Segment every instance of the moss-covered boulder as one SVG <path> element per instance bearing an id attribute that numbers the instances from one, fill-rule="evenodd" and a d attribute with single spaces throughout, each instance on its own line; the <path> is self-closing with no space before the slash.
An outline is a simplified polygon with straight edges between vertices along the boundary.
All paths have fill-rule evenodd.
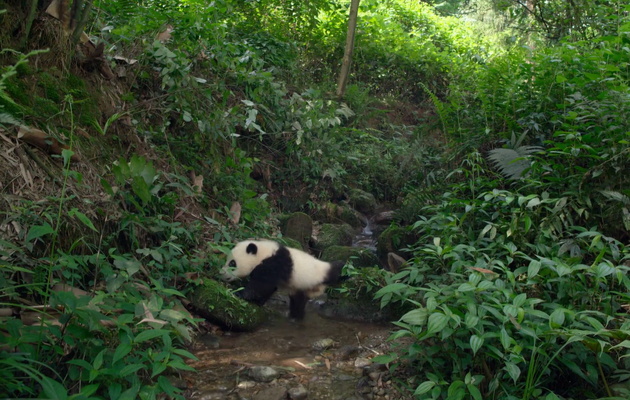
<path id="1" fill-rule="evenodd" d="M 290 215 L 290 216 L 286 221 L 286 226 L 283 234 L 288 238 L 293 239 L 299 242 L 302 249 L 306 249 L 307 247 L 313 231 L 313 223 L 311 218 L 306 213 L 298 212 Z"/>
<path id="2" fill-rule="evenodd" d="M 352 245 L 353 237 L 353 230 L 351 226 L 347 224 L 323 224 L 318 236 L 315 248 L 319 250 L 324 250 L 329 247 L 337 245 L 344 246 L 348 246 Z"/>
<path id="3" fill-rule="evenodd" d="M 367 322 L 388 322 L 397 320 L 414 306 L 412 303 L 391 303 L 381 309 L 380 300 L 374 300 L 374 293 L 386 284 L 385 276 L 390 273 L 379 268 L 362 268 L 348 281 L 344 284 L 344 290 L 329 290 L 326 302 L 318 305 L 317 311 L 321 316 L 329 318 Z"/>
<path id="4" fill-rule="evenodd" d="M 404 227 L 395 226 L 391 226 L 379 235 L 377 242 L 377 256 L 383 263 L 387 263 L 387 257 L 388 253 L 394 253 L 405 259 L 409 259 L 410 253 L 401 251 L 401 250 L 416 243 L 417 239 L 416 235 L 411 231 Z"/>
<path id="5" fill-rule="evenodd" d="M 376 210 L 377 204 L 375 197 L 372 194 L 359 189 L 352 189 L 349 193 L 350 204 L 357 210 L 363 213 L 372 213 Z"/>
<path id="6" fill-rule="evenodd" d="M 238 331 L 253 331 L 268 319 L 268 310 L 243 300 L 233 295 L 225 285 L 220 282 L 209 279 L 204 279 L 204 283 L 196 287 L 189 296 L 189 300 L 195 312 L 207 320 L 229 330 Z"/>
<path id="7" fill-rule="evenodd" d="M 335 261 L 342 261 L 346 262 L 352 258 L 353 265 L 358 268 L 381 266 L 378 258 L 374 253 L 369 250 L 364 248 L 345 246 L 330 246 L 323 251 L 321 258 L 324 261 L 330 262 Z"/>
<path id="8" fill-rule="evenodd" d="M 314 213 L 314 218 L 319 221 L 327 223 L 339 224 L 340 223 L 346 223 L 355 228 L 360 228 L 366 225 L 367 219 L 355 210 L 349 207 L 332 203 L 327 203 Z"/>

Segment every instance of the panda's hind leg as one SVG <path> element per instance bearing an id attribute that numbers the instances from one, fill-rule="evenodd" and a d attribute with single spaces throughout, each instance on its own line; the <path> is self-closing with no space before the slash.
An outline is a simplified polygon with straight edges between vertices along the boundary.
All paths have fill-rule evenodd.
<path id="1" fill-rule="evenodd" d="M 296 291 L 290 295 L 290 310 L 289 317 L 299 320 L 303 319 L 305 315 L 305 308 L 308 301 L 308 297 L 304 291 Z"/>

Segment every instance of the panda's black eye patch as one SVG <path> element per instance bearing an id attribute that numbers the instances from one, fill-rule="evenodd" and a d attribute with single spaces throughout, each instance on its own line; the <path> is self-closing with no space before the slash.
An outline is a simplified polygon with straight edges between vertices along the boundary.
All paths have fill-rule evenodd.
<path id="1" fill-rule="evenodd" d="M 258 249 L 257 248 L 256 244 L 252 243 L 251 243 L 247 246 L 246 250 L 247 254 L 256 254 Z"/>
<path id="2" fill-rule="evenodd" d="M 231 260 L 229 264 L 229 267 L 235 268 L 236 267 L 236 263 L 235 260 Z"/>

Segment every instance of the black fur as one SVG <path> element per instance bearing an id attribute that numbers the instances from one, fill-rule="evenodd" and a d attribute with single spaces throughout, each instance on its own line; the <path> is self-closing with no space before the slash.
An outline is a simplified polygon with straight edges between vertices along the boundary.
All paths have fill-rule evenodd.
<path id="1" fill-rule="evenodd" d="M 305 292 L 299 291 L 290 296 L 290 310 L 289 317 L 294 318 L 300 320 L 304 318 L 305 314 L 305 308 L 308 301 L 308 298 Z"/>
<path id="2" fill-rule="evenodd" d="M 327 285 L 332 285 L 339 282 L 347 280 L 349 278 L 346 276 L 342 276 L 342 270 L 345 265 L 345 263 L 341 261 L 335 261 L 330 263 L 331 267 L 328 273 L 324 282 L 323 283 Z"/>
<path id="3" fill-rule="evenodd" d="M 257 248 L 256 244 L 252 243 L 251 243 L 247 246 L 246 251 L 246 253 L 249 254 L 257 254 L 258 249 Z"/>
<path id="4" fill-rule="evenodd" d="M 236 293 L 240 297 L 246 300 L 262 306 L 273 295 L 280 285 L 289 281 L 293 268 L 293 262 L 291 258 L 289 250 L 284 246 L 280 245 L 278 249 L 274 255 L 266 259 L 261 264 L 257 265 L 249 276 L 249 282 L 244 289 Z M 247 248 L 248 253 L 252 245 L 257 250 L 256 245 L 250 244 Z"/>

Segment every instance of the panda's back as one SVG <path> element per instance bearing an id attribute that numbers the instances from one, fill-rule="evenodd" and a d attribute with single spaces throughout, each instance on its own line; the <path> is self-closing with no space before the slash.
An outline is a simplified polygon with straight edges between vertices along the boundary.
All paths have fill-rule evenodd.
<path id="1" fill-rule="evenodd" d="M 291 248 L 287 248 L 291 254 L 292 266 L 292 271 L 290 281 L 288 282 L 288 286 L 293 289 L 304 290 L 312 289 L 321 285 L 326 278 L 329 268 L 329 263 L 324 262 L 307 253 L 297 249 Z"/>

